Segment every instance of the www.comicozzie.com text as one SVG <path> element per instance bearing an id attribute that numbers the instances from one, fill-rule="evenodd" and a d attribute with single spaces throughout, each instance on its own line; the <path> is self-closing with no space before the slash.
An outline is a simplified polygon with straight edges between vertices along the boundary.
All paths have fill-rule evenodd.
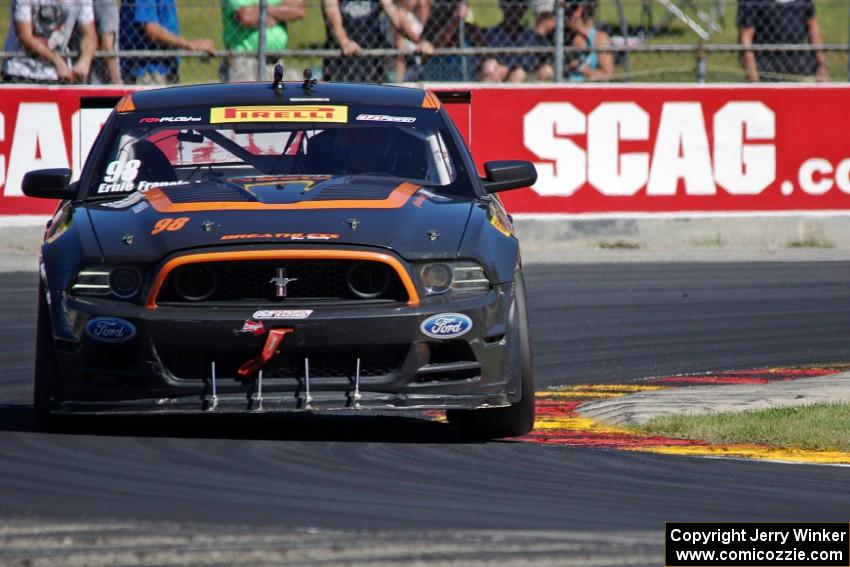
<path id="1" fill-rule="evenodd" d="M 791 537 L 791 542 L 841 542 L 846 541 L 847 531 L 822 529 L 816 530 L 809 528 L 797 528 L 785 530 L 762 530 L 757 528 L 749 529 L 745 528 L 735 529 L 716 529 L 708 531 L 694 531 L 675 528 L 670 533 L 671 540 L 693 543 L 721 543 L 725 545 L 734 542 L 776 542 L 785 545 Z"/>

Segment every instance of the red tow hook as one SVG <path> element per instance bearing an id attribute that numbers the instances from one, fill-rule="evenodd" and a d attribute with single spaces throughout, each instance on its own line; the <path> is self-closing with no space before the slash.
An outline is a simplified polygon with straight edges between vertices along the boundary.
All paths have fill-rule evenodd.
<path id="1" fill-rule="evenodd" d="M 276 328 L 270 330 L 263 348 L 260 354 L 256 357 L 247 361 L 241 365 L 238 371 L 239 376 L 246 378 L 256 373 L 265 366 L 266 363 L 273 357 L 281 343 L 285 335 L 294 331 L 294 328 L 288 327 Z"/>

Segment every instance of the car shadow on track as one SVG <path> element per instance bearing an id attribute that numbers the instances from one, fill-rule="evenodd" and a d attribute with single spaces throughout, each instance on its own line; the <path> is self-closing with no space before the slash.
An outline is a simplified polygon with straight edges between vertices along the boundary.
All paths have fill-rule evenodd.
<path id="1" fill-rule="evenodd" d="M 468 443 L 477 441 L 463 437 L 449 424 L 424 417 L 374 415 L 268 414 L 241 415 L 231 414 L 199 415 L 93 416 L 64 418 L 52 432 L 61 434 L 177 438 L 266 440 L 407 443 Z M 31 405 L 21 404 L 0 404 L 0 432 L 41 432 Z"/>

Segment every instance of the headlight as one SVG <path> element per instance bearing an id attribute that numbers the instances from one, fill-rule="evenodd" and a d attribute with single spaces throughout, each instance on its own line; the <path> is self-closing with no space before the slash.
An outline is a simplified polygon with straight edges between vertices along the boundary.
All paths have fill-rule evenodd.
<path id="1" fill-rule="evenodd" d="M 72 291 L 79 294 L 98 295 L 107 295 L 110 293 L 109 282 L 109 271 L 102 268 L 87 268 L 80 271 L 72 288 Z"/>
<path id="2" fill-rule="evenodd" d="M 453 281 L 453 272 L 450 264 L 428 264 L 423 266 L 421 272 L 422 280 L 426 290 L 429 295 L 441 294 L 447 292 L 451 288 Z"/>
<path id="3" fill-rule="evenodd" d="M 121 299 L 128 299 L 134 297 L 140 290 L 142 283 L 142 275 L 138 268 L 125 266 L 121 266 L 110 268 L 101 266 L 85 268 L 78 273 L 72 288 L 72 292 L 79 295 L 91 295 L 106 296 L 111 295 Z"/>
<path id="4" fill-rule="evenodd" d="M 431 263 L 422 265 L 420 269 L 420 275 L 422 283 L 428 295 L 437 295 L 452 291 L 464 292 L 469 291 L 487 291 L 490 287 L 490 283 L 481 266 L 475 262 L 443 262 L 439 263 Z"/>

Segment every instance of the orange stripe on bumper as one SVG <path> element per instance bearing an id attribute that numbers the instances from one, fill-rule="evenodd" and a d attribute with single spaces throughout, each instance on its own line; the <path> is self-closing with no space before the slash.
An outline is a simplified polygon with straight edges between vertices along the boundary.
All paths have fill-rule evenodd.
<path id="1" fill-rule="evenodd" d="M 146 299 L 146 308 L 155 309 L 158 295 L 168 275 L 175 269 L 185 265 L 208 262 L 243 261 L 288 259 L 297 260 L 355 260 L 379 262 L 388 265 L 396 271 L 408 295 L 408 306 L 419 306 L 420 299 L 418 292 L 409 274 L 401 262 L 391 255 L 374 252 L 341 250 L 302 250 L 254 250 L 235 252 L 218 252 L 190 254 L 174 258 L 166 262 L 157 274 Z"/>

